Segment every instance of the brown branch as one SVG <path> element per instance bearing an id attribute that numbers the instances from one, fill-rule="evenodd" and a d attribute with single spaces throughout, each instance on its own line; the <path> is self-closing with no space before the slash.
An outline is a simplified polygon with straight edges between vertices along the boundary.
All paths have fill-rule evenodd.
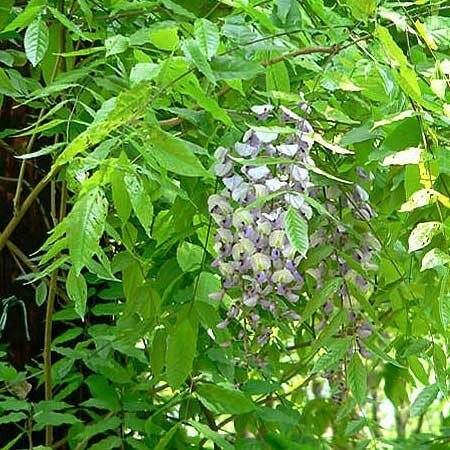
<path id="1" fill-rule="evenodd" d="M 268 67 L 283 61 L 289 58 L 294 58 L 298 56 L 319 53 L 324 53 L 332 55 L 337 54 L 342 48 L 338 46 L 334 46 L 332 47 L 305 47 L 276 57 L 266 61 L 260 61 L 261 67 Z M 162 127 L 172 127 L 182 123 L 186 120 L 182 117 L 177 116 L 169 119 L 164 119 L 159 121 L 159 125 Z M 231 86 L 225 86 L 215 94 L 216 98 L 223 96 L 231 90 Z M 183 74 L 172 82 L 171 85 L 173 85 L 183 77 L 193 72 L 190 71 Z M 191 108 L 196 111 L 201 109 L 200 105 L 196 105 Z M 168 86 L 165 86 L 164 91 L 168 89 Z"/>
<path id="2" fill-rule="evenodd" d="M 259 62 L 263 67 L 267 67 L 283 61 L 289 58 L 294 58 L 298 56 L 311 54 L 318 53 L 324 53 L 333 55 L 339 52 L 340 48 L 339 46 L 335 46 L 331 47 L 305 47 L 276 57 L 267 61 Z"/>
<path id="3" fill-rule="evenodd" d="M 2 251 L 6 244 L 9 238 L 16 228 L 20 223 L 23 217 L 26 213 L 32 204 L 37 198 L 42 191 L 47 185 L 50 181 L 52 176 L 56 169 L 54 169 L 37 184 L 24 201 L 20 207 L 17 212 L 12 218 L 3 231 L 0 235 L 0 251 Z"/>

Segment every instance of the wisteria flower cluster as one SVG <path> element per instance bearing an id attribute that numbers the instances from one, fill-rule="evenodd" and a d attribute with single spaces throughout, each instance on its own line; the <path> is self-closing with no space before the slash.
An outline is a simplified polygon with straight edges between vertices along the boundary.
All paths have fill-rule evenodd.
<path id="1" fill-rule="evenodd" d="M 290 242 L 285 231 L 285 219 L 288 209 L 292 206 L 306 221 L 312 217 L 312 210 L 305 198 L 311 185 L 308 168 L 315 165 L 309 154 L 313 143 L 313 129 L 308 121 L 294 112 L 282 106 L 276 111 L 274 105 L 264 105 L 251 108 L 261 122 L 274 118 L 277 113 L 281 127 L 253 127 L 246 132 L 241 142 L 237 142 L 233 148 L 219 147 L 214 154 L 218 162 L 214 167 L 215 174 L 222 179 L 224 189 L 218 194 L 210 196 L 208 203 L 211 214 L 218 226 L 215 238 L 215 246 L 218 256 L 213 263 L 223 276 L 223 290 L 213 296 L 218 300 L 238 287 L 239 296 L 228 310 L 226 319 L 218 324 L 218 328 L 226 328 L 235 317 L 243 318 L 247 326 L 240 331 L 238 337 L 242 339 L 247 336 L 248 330 L 253 331 L 259 345 L 265 344 L 270 338 L 271 330 L 260 322 L 260 315 L 263 311 L 277 317 L 299 320 L 299 315 L 291 308 L 299 299 L 305 281 L 296 268 L 302 258 Z"/>
<path id="2" fill-rule="evenodd" d="M 351 294 L 348 289 L 348 284 L 353 283 L 363 295 L 370 290 L 370 283 L 341 256 L 333 253 L 327 258 L 323 259 L 315 269 L 310 271 L 316 279 L 318 287 L 327 280 L 337 277 L 341 277 L 345 280 L 339 295 L 343 300 L 341 307 L 345 308 L 347 312 L 349 325 L 355 332 L 356 346 L 362 357 L 367 358 L 371 356 L 363 342 L 372 335 L 372 327 L 362 318 L 358 308 L 359 302 Z M 332 232 L 326 227 L 318 229 L 311 238 L 311 247 L 327 244 L 342 251 L 340 253 L 351 255 L 351 259 L 366 273 L 373 271 L 377 268 L 373 261 L 380 248 L 376 239 L 369 233 L 362 234 L 359 239 L 355 235 L 350 236 L 348 227 L 338 224 Z M 374 217 L 374 213 L 368 202 L 370 196 L 360 185 L 356 184 L 351 191 L 344 191 L 337 186 L 327 187 L 325 191 L 324 205 L 328 212 L 338 218 L 341 212 L 337 208 L 348 210 L 358 220 L 368 221 Z M 335 307 L 330 299 L 324 306 L 322 319 L 316 327 L 318 331 L 326 326 L 328 319 Z M 365 173 L 361 168 L 358 172 L 361 178 L 366 177 Z M 338 263 L 336 269 L 336 264 L 329 264 L 330 260 Z M 351 352 L 356 349 L 352 345 Z"/>

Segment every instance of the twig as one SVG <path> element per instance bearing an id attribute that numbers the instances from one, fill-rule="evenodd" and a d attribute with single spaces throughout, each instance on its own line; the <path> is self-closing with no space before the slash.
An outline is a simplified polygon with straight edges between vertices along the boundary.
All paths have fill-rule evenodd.
<path id="1" fill-rule="evenodd" d="M 3 231 L 0 235 L 0 251 L 2 251 L 6 244 L 9 238 L 21 221 L 21 220 L 28 210 L 32 204 L 37 198 L 42 191 L 47 185 L 50 181 L 53 175 L 54 175 L 58 169 L 54 168 L 38 183 L 25 200 L 20 207 L 15 215 L 11 219 Z"/>

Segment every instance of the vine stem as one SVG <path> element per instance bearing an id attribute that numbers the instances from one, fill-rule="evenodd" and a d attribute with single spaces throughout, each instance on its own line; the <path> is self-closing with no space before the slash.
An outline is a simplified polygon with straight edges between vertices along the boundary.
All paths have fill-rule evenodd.
<path id="1" fill-rule="evenodd" d="M 21 221 L 23 217 L 26 213 L 32 204 L 47 185 L 50 182 L 55 170 L 51 170 L 35 187 L 24 201 L 20 207 L 7 225 L 3 231 L 0 236 L 0 251 L 2 251 L 6 244 L 9 238 Z"/>
<path id="2" fill-rule="evenodd" d="M 48 401 L 52 399 L 52 376 L 51 371 L 52 367 L 51 356 L 52 326 L 52 319 L 56 294 L 57 280 L 57 270 L 54 270 L 51 275 L 50 284 L 46 309 L 45 325 L 44 346 L 43 356 L 44 362 L 44 380 L 45 400 Z M 53 425 L 47 424 L 45 428 L 45 442 L 46 446 L 50 446 L 53 442 Z"/>

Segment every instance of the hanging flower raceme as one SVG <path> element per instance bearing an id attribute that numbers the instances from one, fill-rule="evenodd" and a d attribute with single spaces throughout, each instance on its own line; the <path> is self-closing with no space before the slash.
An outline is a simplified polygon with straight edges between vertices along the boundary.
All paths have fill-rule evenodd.
<path id="1" fill-rule="evenodd" d="M 304 199 L 312 185 L 310 181 L 308 168 L 315 165 L 309 154 L 313 141 L 313 129 L 307 120 L 281 105 L 278 112 L 272 105 L 254 106 L 252 110 L 260 122 L 279 119 L 276 127 L 261 126 L 249 128 L 241 142 L 237 142 L 233 148 L 219 147 L 215 153 L 217 163 L 214 167 L 215 174 L 221 178 L 224 187 L 220 194 L 211 195 L 208 202 L 210 212 L 218 227 L 215 239 L 215 249 L 218 255 L 213 262 L 223 277 L 223 290 L 219 293 L 213 294 L 212 298 L 221 299 L 226 292 L 234 300 L 225 318 L 217 328 L 226 328 L 234 318 L 242 318 L 245 325 L 238 334 L 238 338 L 246 338 L 253 335 L 260 346 L 270 340 L 271 330 L 262 324 L 260 317 L 261 313 L 298 321 L 301 317 L 291 308 L 300 298 L 304 281 L 297 268 L 302 258 L 289 240 L 285 231 L 285 217 L 290 206 L 306 221 L 312 217 L 312 209 Z"/>

